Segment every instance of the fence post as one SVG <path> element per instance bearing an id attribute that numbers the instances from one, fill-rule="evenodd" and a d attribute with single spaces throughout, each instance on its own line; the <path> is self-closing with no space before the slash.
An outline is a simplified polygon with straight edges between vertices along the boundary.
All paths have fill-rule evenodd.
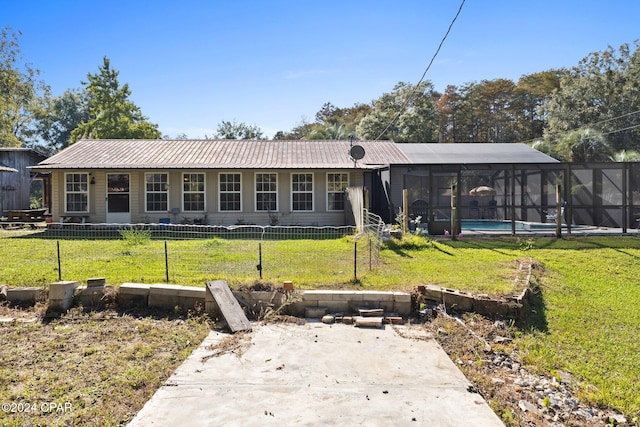
<path id="1" fill-rule="evenodd" d="M 354 244 L 354 282 L 357 282 L 357 241 L 355 241 Z"/>
<path id="2" fill-rule="evenodd" d="M 61 266 L 60 247 L 59 241 L 56 241 L 57 245 L 57 253 L 58 271 L 58 281 L 62 281 Z"/>
<path id="3" fill-rule="evenodd" d="M 262 247 L 260 242 L 259 244 L 259 262 L 257 266 L 256 267 L 259 272 L 259 276 L 261 280 L 262 278 Z"/>
<path id="4" fill-rule="evenodd" d="M 169 281 L 169 274 L 168 255 L 167 242 L 165 239 L 164 243 L 165 261 L 165 274 L 166 282 L 168 285 Z"/>

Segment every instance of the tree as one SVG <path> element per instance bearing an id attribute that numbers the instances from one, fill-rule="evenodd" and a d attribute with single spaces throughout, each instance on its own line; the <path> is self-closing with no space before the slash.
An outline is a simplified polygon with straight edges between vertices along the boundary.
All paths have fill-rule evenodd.
<path id="1" fill-rule="evenodd" d="M 581 60 L 579 64 L 562 75 L 560 79 L 560 88 L 545 107 L 545 112 L 548 116 L 548 126 L 545 132 L 545 137 L 556 142 L 565 134 L 575 129 L 590 127 L 598 130 L 605 135 L 611 146 L 616 150 L 640 148 L 640 73 L 640 42 L 635 42 L 633 50 L 628 44 L 623 44 L 617 51 L 610 47 L 606 51 L 593 53 Z"/>
<path id="2" fill-rule="evenodd" d="M 97 74 L 87 74 L 88 82 L 83 82 L 88 96 L 90 117 L 88 121 L 81 123 L 72 133 L 70 141 L 74 142 L 81 138 L 112 139 L 157 139 L 162 136 L 156 125 L 149 122 L 138 107 L 128 99 L 131 93 L 128 84 L 120 85 L 118 78 L 119 72 L 111 68 L 109 59 L 105 56 Z"/>
<path id="3" fill-rule="evenodd" d="M 313 130 L 315 125 L 314 123 L 310 123 L 307 117 L 303 116 L 300 121 L 292 130 L 288 132 L 278 131 L 274 136 L 274 140 L 298 140 L 305 139 Z"/>
<path id="4" fill-rule="evenodd" d="M 373 111 L 362 118 L 356 129 L 358 136 L 363 139 L 388 139 L 397 142 L 432 142 L 438 140 L 438 116 L 435 101 L 439 96 L 435 93 L 431 83 L 425 81 L 416 86 L 402 82 L 395 85 L 391 93 L 386 93 L 374 102 Z"/>
<path id="5" fill-rule="evenodd" d="M 232 122 L 228 121 L 223 121 L 218 124 L 216 137 L 222 139 L 247 140 L 258 140 L 262 139 L 263 131 L 256 125 L 248 125 L 243 122 L 238 122 L 234 119 Z"/>
<path id="6" fill-rule="evenodd" d="M 66 90 L 62 96 L 58 97 L 45 96 L 43 108 L 36 114 L 37 123 L 36 125 L 38 133 L 43 140 L 47 143 L 49 149 L 54 152 L 67 147 L 71 139 L 72 131 L 77 128 L 80 124 L 89 120 L 90 114 L 88 101 L 86 93 L 72 90 Z"/>
<path id="7" fill-rule="evenodd" d="M 34 114 L 41 108 L 40 101 L 42 95 L 48 93 L 49 89 L 43 82 L 38 79 L 39 71 L 31 67 L 28 63 L 20 64 L 22 57 L 18 42 L 18 38 L 22 33 L 12 31 L 10 27 L 6 27 L 0 31 L 0 147 L 21 147 L 29 143 L 35 142 L 36 131 L 34 127 Z"/>
<path id="8" fill-rule="evenodd" d="M 590 129 L 584 129 L 571 132 L 561 137 L 556 146 L 555 157 L 561 160 L 566 161 L 583 163 L 588 162 L 608 162 L 612 160 L 614 154 L 605 137 L 600 132 Z"/>
<path id="9" fill-rule="evenodd" d="M 450 143 L 463 141 L 461 133 L 461 122 L 460 117 L 462 113 L 461 108 L 462 98 L 456 86 L 448 85 L 445 89 L 444 94 L 440 97 L 436 103 L 439 115 L 439 130 L 440 142 Z"/>
<path id="10" fill-rule="evenodd" d="M 515 98 L 512 104 L 512 110 L 516 123 L 518 135 L 521 140 L 530 140 L 543 137 L 545 128 L 547 124 L 547 118 L 544 112 L 544 107 L 551 99 L 560 86 L 560 78 L 564 71 L 562 70 L 551 70 L 522 76 L 517 83 L 515 90 Z"/>

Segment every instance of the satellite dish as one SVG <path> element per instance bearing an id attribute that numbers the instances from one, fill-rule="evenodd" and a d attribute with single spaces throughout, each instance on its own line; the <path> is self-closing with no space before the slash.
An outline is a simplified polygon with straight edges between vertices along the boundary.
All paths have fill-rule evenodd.
<path id="1" fill-rule="evenodd" d="M 362 159 L 365 155 L 365 151 L 363 147 L 359 145 L 355 145 L 350 148 L 349 154 L 353 160 L 358 160 Z"/>

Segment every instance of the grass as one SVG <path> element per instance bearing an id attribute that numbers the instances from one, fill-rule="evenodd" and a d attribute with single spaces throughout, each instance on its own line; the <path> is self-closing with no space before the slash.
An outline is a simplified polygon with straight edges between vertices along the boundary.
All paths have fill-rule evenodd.
<path id="1" fill-rule="evenodd" d="M 584 399 L 598 404 L 615 407 L 635 419 L 640 418 L 640 341 L 636 331 L 640 323 L 640 284 L 636 276 L 640 266 L 640 241 L 634 238 L 614 239 L 590 239 L 582 238 L 550 245 L 545 249 L 535 250 L 535 257 L 544 264 L 548 274 L 544 281 L 543 293 L 547 326 L 546 330 L 532 332 L 521 339 L 520 345 L 526 352 L 526 362 L 550 371 L 563 370 L 571 373 L 582 381 L 581 392 Z"/>
<path id="2" fill-rule="evenodd" d="M 513 281 L 518 258 L 531 257 L 543 268 L 535 273 L 542 292 L 544 305 L 538 312 L 537 322 L 522 330 L 516 341 L 521 357 L 536 370 L 553 372 L 566 371 L 575 375 L 583 399 L 621 410 L 632 419 L 640 416 L 640 342 L 636 333 L 640 318 L 640 284 L 637 279 L 640 264 L 640 238 L 619 237 L 593 237 L 521 239 L 515 238 L 471 239 L 433 241 L 417 237 L 383 246 L 378 263 L 369 272 L 367 244 L 358 247 L 358 282 L 353 281 L 353 241 L 349 238 L 326 240 L 262 241 L 263 280 L 275 284 L 291 279 L 298 288 L 324 287 L 409 290 L 418 285 L 428 283 L 477 293 L 510 294 L 514 292 Z M 133 281 L 149 283 L 164 282 L 164 242 L 151 240 L 133 243 L 123 239 L 97 241 L 60 240 L 63 279 L 75 280 L 104 275 L 111 284 Z M 200 286 L 206 281 L 219 278 L 227 279 L 235 286 L 254 283 L 257 279 L 258 241 L 210 239 L 193 241 L 168 241 L 170 282 Z M 0 238 L 0 252 L 12 254 L 2 267 L 0 282 L 16 285 L 42 285 L 57 280 L 56 241 L 35 238 Z M 138 378 L 136 371 L 124 376 Z"/>
<path id="3" fill-rule="evenodd" d="M 166 242 L 167 256 L 165 261 L 165 242 L 147 239 L 134 233 L 121 239 L 99 240 L 53 240 L 30 237 L 18 238 L 0 238 L 0 251 L 11 255 L 4 264 L 0 281 L 14 286 L 43 286 L 58 280 L 85 280 L 91 277 L 106 277 L 108 282 L 115 285 L 127 282 L 157 283 L 166 282 L 203 287 L 206 280 L 225 279 L 233 286 L 250 285 L 261 278 L 256 267 L 262 254 L 262 281 L 278 284 L 291 279 L 298 288 L 318 288 L 351 286 L 355 283 L 362 288 L 407 290 L 425 283 L 437 283 L 443 286 L 490 294 L 506 294 L 512 291 L 511 277 L 516 259 L 523 254 L 514 247 L 500 251 L 487 251 L 482 253 L 471 248 L 449 246 L 418 237 L 401 243 L 383 247 L 378 261 L 370 250 L 367 240 L 355 241 L 350 237 L 322 240 L 228 240 L 217 238 L 202 240 L 174 240 Z M 60 255 L 60 270 L 58 270 L 58 247 Z M 354 257 L 358 258 L 354 271 Z"/>

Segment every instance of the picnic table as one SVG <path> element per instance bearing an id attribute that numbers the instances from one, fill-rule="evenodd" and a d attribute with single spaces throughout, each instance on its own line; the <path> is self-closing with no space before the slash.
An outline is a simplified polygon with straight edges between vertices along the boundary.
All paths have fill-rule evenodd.
<path id="1" fill-rule="evenodd" d="M 22 210 L 9 210 L 7 220 L 9 222 L 19 221 L 17 222 L 32 222 L 43 221 L 45 220 L 44 215 L 47 209 L 26 209 Z"/>

